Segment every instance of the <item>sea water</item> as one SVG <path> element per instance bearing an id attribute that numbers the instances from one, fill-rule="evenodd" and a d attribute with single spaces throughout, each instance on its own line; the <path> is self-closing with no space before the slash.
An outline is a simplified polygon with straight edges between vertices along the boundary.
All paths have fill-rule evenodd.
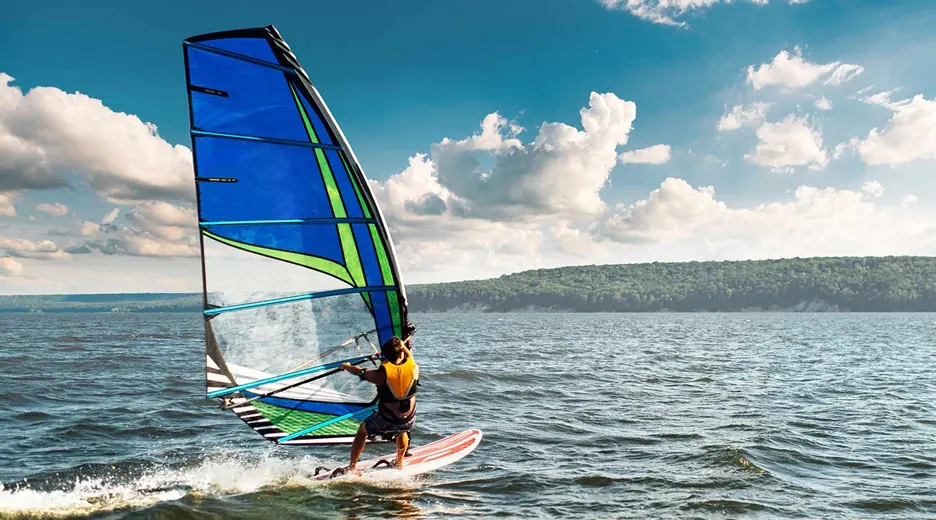
<path id="1" fill-rule="evenodd" d="M 281 447 L 268 442 L 205 397 L 202 322 L 197 314 L 0 314 L 0 517 L 37 518 L 416 518 L 936 518 L 936 314 L 416 314 L 415 354 L 423 376 L 413 443 L 422 444 L 470 427 L 484 430 L 483 443 L 468 457 L 436 473 L 397 483 L 356 481 L 315 484 L 307 478 L 316 465 L 345 463 L 349 447 Z M 365 456 L 392 451 L 392 447 L 368 446 Z"/>

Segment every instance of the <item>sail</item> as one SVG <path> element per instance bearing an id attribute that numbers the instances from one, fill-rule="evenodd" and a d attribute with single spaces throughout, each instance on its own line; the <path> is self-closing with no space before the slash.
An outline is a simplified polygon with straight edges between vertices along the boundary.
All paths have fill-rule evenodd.
<path id="1" fill-rule="evenodd" d="M 291 50 L 273 26 L 198 35 L 183 41 L 198 208 L 204 297 L 207 397 L 216 398 L 265 438 L 283 444 L 348 443 L 376 403 L 376 388 L 337 368 L 343 362 L 377 366 L 379 346 L 394 335 L 404 337 L 410 333 L 405 293 L 388 230 L 360 166 L 337 123 Z"/>

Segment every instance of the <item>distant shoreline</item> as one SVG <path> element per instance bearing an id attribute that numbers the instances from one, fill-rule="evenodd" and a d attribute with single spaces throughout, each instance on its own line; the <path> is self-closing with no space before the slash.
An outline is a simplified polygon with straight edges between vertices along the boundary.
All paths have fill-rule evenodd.
<path id="1" fill-rule="evenodd" d="M 773 260 L 628 264 L 568 267 L 527 271 L 486 280 L 414 285 L 407 286 L 410 310 L 414 312 L 854 312 L 936 312 L 936 257 L 825 257 Z M 202 293 L 113 293 L 108 294 L 36 295 L 0 296 L 0 313 L 87 313 L 202 312 Z"/>

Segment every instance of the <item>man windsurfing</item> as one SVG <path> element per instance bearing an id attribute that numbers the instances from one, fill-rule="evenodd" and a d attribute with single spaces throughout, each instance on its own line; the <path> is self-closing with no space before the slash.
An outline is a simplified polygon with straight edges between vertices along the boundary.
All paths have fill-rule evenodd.
<path id="1" fill-rule="evenodd" d="M 370 370 L 346 363 L 342 364 L 341 368 L 365 381 L 369 382 L 377 386 L 378 396 L 378 408 L 360 425 L 352 445 L 349 467 L 337 470 L 333 476 L 349 471 L 353 471 L 369 436 L 384 436 L 395 435 L 397 452 L 396 464 L 399 469 L 403 468 L 405 454 L 409 444 L 409 433 L 415 422 L 416 411 L 415 406 L 419 369 L 409 348 L 399 337 L 395 336 L 385 342 L 381 348 L 381 354 L 384 360 L 378 369 Z"/>

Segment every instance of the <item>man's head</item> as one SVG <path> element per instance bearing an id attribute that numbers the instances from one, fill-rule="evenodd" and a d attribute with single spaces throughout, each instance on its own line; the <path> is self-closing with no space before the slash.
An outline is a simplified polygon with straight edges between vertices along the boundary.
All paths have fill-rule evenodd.
<path id="1" fill-rule="evenodd" d="M 387 360 L 393 362 L 398 361 L 404 355 L 403 344 L 399 337 L 393 336 L 382 345 L 381 352 L 382 356 Z"/>

